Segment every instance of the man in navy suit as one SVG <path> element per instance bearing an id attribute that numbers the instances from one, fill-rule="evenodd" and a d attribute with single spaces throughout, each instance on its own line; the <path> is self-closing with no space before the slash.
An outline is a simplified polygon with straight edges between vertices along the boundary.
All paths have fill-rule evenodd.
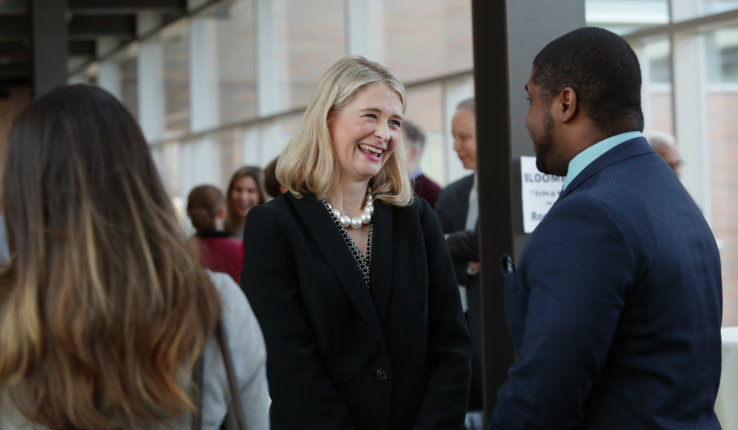
<path id="1" fill-rule="evenodd" d="M 716 242 L 702 214 L 666 163 L 652 150 L 641 134 L 643 123 L 640 100 L 641 78 L 637 56 L 622 38 L 606 30 L 591 27 L 575 30 L 549 43 L 535 58 L 526 89 L 531 103 L 525 122 L 534 143 L 539 171 L 567 177 L 561 195 L 529 239 L 516 271 L 508 255 L 503 258 L 506 315 L 517 358 L 500 390 L 489 424 L 490 428 L 688 428 L 711 429 L 720 426 L 713 409 L 720 377 L 722 293 L 720 261 Z"/>

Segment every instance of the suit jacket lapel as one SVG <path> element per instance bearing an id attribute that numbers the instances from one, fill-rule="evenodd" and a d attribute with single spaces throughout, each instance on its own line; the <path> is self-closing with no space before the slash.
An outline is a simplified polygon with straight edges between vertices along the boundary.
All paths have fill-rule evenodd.
<path id="1" fill-rule="evenodd" d="M 474 183 L 474 175 L 472 174 L 462 178 L 463 186 L 457 197 L 457 207 L 456 214 L 457 212 L 456 223 L 457 223 L 455 231 L 466 230 L 466 222 L 469 209 L 469 205 L 470 193 Z"/>
<path id="2" fill-rule="evenodd" d="M 386 321 L 389 297 L 391 292 L 393 268 L 392 263 L 393 259 L 392 232 L 392 210 L 380 200 L 375 200 L 375 209 L 372 221 L 374 225 L 373 230 L 371 272 L 371 293 L 375 303 L 377 312 L 382 322 Z"/>
<path id="3" fill-rule="evenodd" d="M 325 260 L 343 288 L 360 313 L 375 331 L 379 338 L 383 339 L 383 331 L 369 291 L 341 233 L 323 206 L 313 194 L 307 194 L 299 199 L 290 194 L 289 198 L 291 203 L 306 225 L 306 229 L 312 237 L 313 241 L 317 244 Z"/>

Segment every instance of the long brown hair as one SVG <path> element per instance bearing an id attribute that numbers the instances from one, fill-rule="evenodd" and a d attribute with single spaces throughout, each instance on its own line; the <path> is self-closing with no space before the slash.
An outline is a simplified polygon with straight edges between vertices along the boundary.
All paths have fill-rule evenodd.
<path id="1" fill-rule="evenodd" d="M 5 390 L 21 413 L 30 420 L 52 428 L 119 428 L 158 424 L 195 409 L 186 387 L 195 360 L 199 357 L 219 315 L 220 299 L 208 276 L 185 250 L 186 239 L 161 183 L 146 142 L 134 118 L 112 95 L 96 87 L 77 85 L 55 89 L 28 107 L 15 121 L 10 138 L 2 186 L 2 199 L 11 254 L 9 263 L 0 272 L 0 390 Z"/>
<path id="2" fill-rule="evenodd" d="M 226 194 L 226 207 L 225 230 L 232 234 L 238 230 L 244 221 L 240 219 L 234 207 L 231 197 L 232 190 L 236 181 L 244 177 L 250 177 L 256 182 L 259 198 L 258 204 L 263 204 L 266 200 L 265 193 L 263 189 L 263 172 L 261 168 L 257 166 L 243 166 L 234 172 L 229 182 Z"/>

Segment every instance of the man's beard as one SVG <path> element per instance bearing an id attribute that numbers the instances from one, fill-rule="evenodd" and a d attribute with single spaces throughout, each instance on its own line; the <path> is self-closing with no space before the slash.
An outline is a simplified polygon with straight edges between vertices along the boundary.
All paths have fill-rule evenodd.
<path id="1" fill-rule="evenodd" d="M 547 166 L 546 161 L 554 145 L 553 126 L 554 128 L 553 119 L 549 112 L 544 119 L 544 133 L 540 140 L 536 144 L 536 165 L 539 171 L 548 174 L 554 173 L 551 170 L 551 166 Z"/>

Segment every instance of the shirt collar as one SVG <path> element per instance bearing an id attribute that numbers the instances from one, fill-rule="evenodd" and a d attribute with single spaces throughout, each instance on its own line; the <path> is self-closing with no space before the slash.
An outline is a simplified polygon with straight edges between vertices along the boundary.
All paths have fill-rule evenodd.
<path id="1" fill-rule="evenodd" d="M 562 189 L 563 190 L 590 164 L 602 155 L 619 144 L 631 139 L 642 136 L 639 131 L 631 131 L 612 136 L 601 141 L 587 148 L 579 153 L 569 162 L 567 174 Z"/>

